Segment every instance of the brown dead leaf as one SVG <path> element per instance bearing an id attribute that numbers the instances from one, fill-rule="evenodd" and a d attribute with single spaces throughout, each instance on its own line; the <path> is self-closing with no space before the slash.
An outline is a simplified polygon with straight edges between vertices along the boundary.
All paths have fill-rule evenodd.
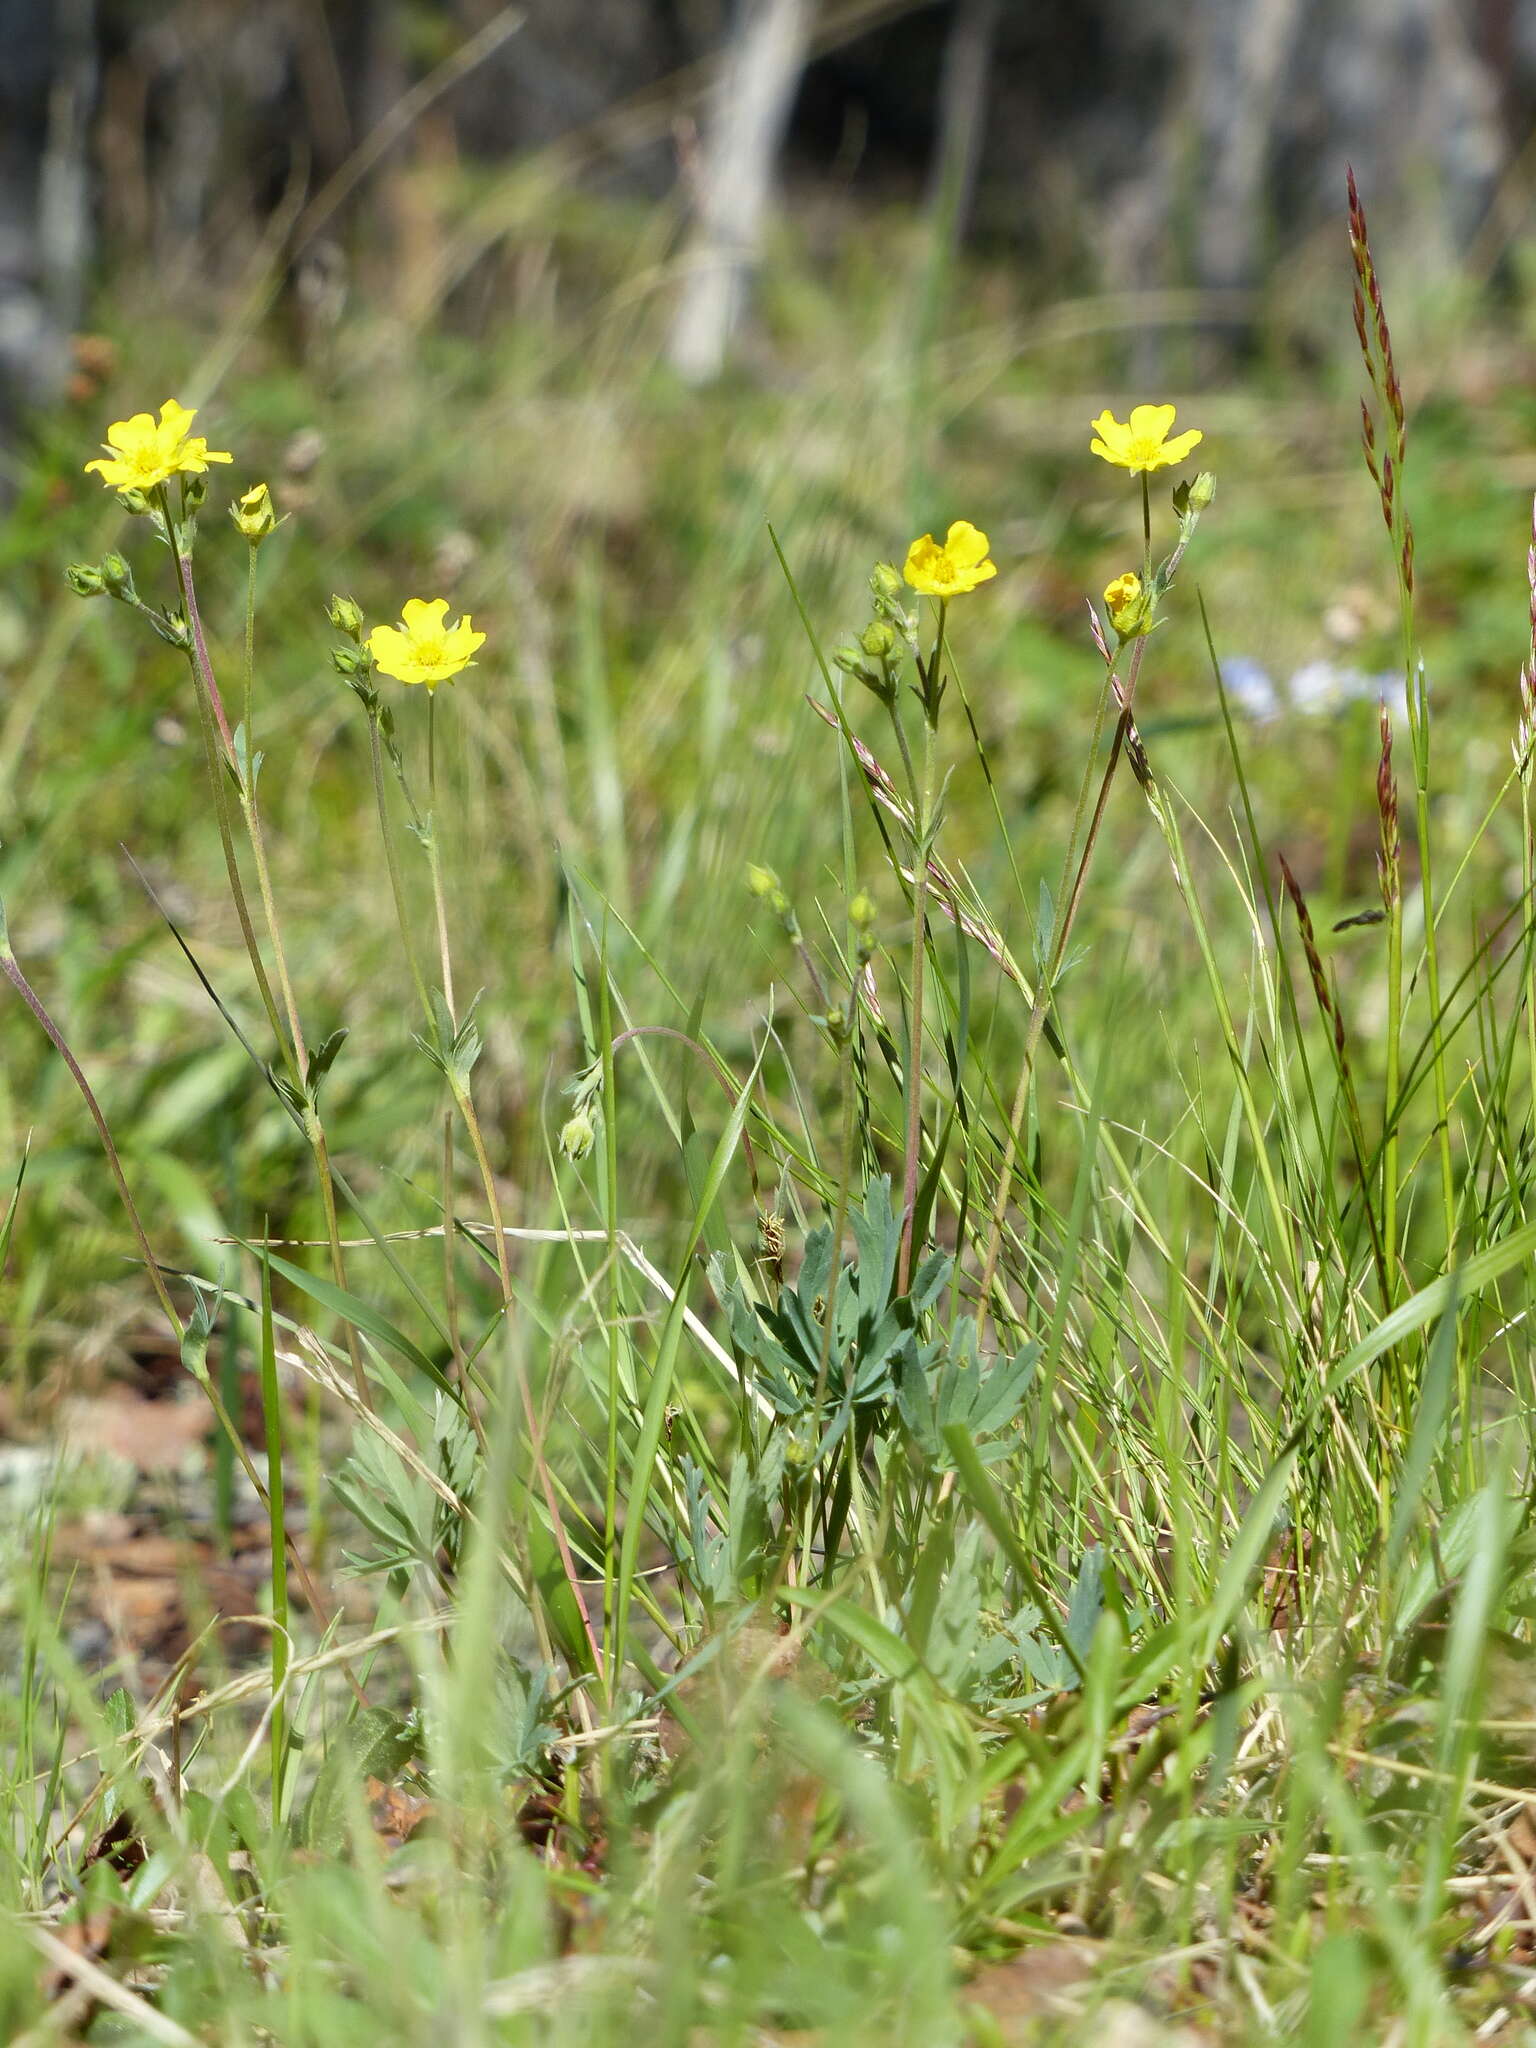
<path id="1" fill-rule="evenodd" d="M 108 1954 L 113 1926 L 113 1915 L 109 1907 L 99 1905 L 87 1913 L 67 1920 L 53 1930 L 55 1941 L 74 1954 L 95 1962 Z M 60 1964 L 44 1971 L 41 1983 L 44 1995 L 50 2002 L 56 2001 L 73 1985 L 74 1979 Z"/>
<path id="2" fill-rule="evenodd" d="M 387 1784 L 371 1776 L 365 1782 L 373 1828 L 382 1846 L 391 1851 L 404 1846 L 435 1815 L 435 1803 L 429 1798 L 411 1794 L 397 1784 Z"/>
<path id="3" fill-rule="evenodd" d="M 147 1859 L 148 1851 L 130 1812 L 124 1808 L 107 1826 L 102 1829 L 88 1847 L 82 1862 L 82 1870 L 89 1869 L 94 1863 L 105 1862 L 121 1876 L 127 1876 L 142 1866 Z"/>
<path id="4" fill-rule="evenodd" d="M 93 1396 L 68 1402 L 61 1415 L 63 1435 L 70 1448 L 79 1454 L 115 1457 L 145 1474 L 178 1470 L 200 1449 L 210 1430 L 211 1415 L 203 1400 L 148 1399 L 132 1388 L 112 1386 Z"/>
<path id="5" fill-rule="evenodd" d="M 1093 1944 L 1072 1940 L 1045 1941 L 1001 1962 L 984 1965 L 963 1989 L 963 2004 L 987 2014 L 1004 2043 L 1023 2043 L 1033 2038 L 1035 2023 L 1043 2018 L 1070 2013 L 1076 2009 L 1069 1994 L 1091 1976 L 1097 1959 Z"/>
<path id="6" fill-rule="evenodd" d="M 235 1555 L 221 1559 L 207 1543 L 176 1537 L 132 1517 L 111 1516 L 89 1520 L 59 1532 L 54 1555 L 61 1565 L 78 1564 L 74 1590 L 120 1653 L 128 1652 L 144 1665 L 170 1667 L 180 1658 L 195 1632 L 208 1621 L 254 1615 L 269 1564 L 263 1531 L 238 1532 Z M 266 1639 L 255 1623 L 220 1629 L 220 1649 L 234 1659 L 258 1652 Z"/>

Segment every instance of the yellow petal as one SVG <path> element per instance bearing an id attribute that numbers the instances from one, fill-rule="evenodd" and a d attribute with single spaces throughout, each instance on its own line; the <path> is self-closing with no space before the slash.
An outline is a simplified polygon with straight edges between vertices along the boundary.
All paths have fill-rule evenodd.
<path id="1" fill-rule="evenodd" d="M 1131 412 L 1129 426 L 1131 434 L 1138 440 L 1162 441 L 1172 426 L 1176 415 L 1176 407 L 1170 404 L 1158 406 L 1144 404 L 1136 407 Z"/>
<path id="2" fill-rule="evenodd" d="M 1160 464 L 1171 465 L 1183 461 L 1203 438 L 1203 430 L 1188 430 L 1165 443 L 1160 452 Z"/>
<path id="3" fill-rule="evenodd" d="M 110 446 L 126 452 L 156 435 L 156 425 L 152 416 L 146 412 L 131 416 L 128 420 L 112 423 L 107 430 L 106 440 Z"/>
<path id="4" fill-rule="evenodd" d="M 957 567 L 968 568 L 982 561 L 987 554 L 989 546 L 988 537 L 968 521 L 963 520 L 952 523 L 946 536 L 945 551 Z"/>
<path id="5" fill-rule="evenodd" d="M 407 632 L 414 634 L 424 632 L 438 633 L 448 608 L 447 600 L 440 598 L 428 602 L 415 598 L 406 601 L 402 608 L 401 617 Z"/>

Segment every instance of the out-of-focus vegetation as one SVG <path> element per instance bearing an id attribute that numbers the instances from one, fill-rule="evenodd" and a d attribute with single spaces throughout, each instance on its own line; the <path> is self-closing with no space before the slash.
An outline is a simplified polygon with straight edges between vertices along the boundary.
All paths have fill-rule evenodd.
<path id="1" fill-rule="evenodd" d="M 1144 2041 L 1528 2038 L 1529 1740 L 1529 931 L 1513 741 L 1528 643 L 1532 329 L 1520 249 L 1501 252 L 1500 286 L 1416 297 L 1407 260 L 1380 248 L 1407 401 L 1417 571 L 1408 658 L 1428 679 L 1443 1014 L 1429 1011 L 1399 588 L 1359 436 L 1347 238 L 1277 286 L 1243 359 L 1214 371 L 1199 299 L 1050 298 L 1006 262 L 949 256 L 912 217 L 806 205 L 776 233 L 739 366 L 715 389 L 685 390 L 664 366 L 676 218 L 528 176 L 485 190 L 429 169 L 397 187 L 413 209 L 400 261 L 299 337 L 260 292 L 163 294 L 124 264 L 96 308 L 108 350 L 68 404 L 38 421 L 0 589 L 0 884 L 14 953 L 90 1078 L 180 1313 L 206 1305 L 213 1377 L 328 1612 L 284 1589 L 284 1540 L 225 1464 L 222 1507 L 192 1482 L 172 1513 L 235 1551 L 242 1519 L 269 1547 L 251 1601 L 294 1632 L 227 1669 L 220 1629 L 162 1686 L 118 1627 L 109 1671 L 83 1671 L 47 1555 L 111 1484 L 70 1465 L 10 1520 L 6 2009 L 13 2034 L 98 2040 L 848 2042 Z M 310 1045 L 347 1029 L 321 1100 L 344 1203 L 347 1292 L 330 1293 L 313 1155 L 260 1066 L 276 1059 L 230 900 L 187 661 L 60 572 L 120 548 L 156 603 L 175 597 L 170 555 L 80 471 L 107 424 L 176 392 L 237 461 L 200 516 L 198 591 L 226 698 L 239 700 L 246 562 L 223 502 L 264 478 L 285 521 L 260 551 L 252 713 L 272 888 Z M 75 1084 L 17 1000 L 1 1014 L 0 1147 L 19 1173 L 1 1292 L 9 1430 L 48 1450 L 63 1401 L 168 1342 Z M 332 667 L 334 591 L 380 622 L 439 592 L 489 635 L 478 663 L 435 700 L 436 829 L 460 1012 L 479 989 L 475 1105 L 512 1249 L 504 1303 L 465 1137 L 449 1178 L 462 1235 L 444 1281 L 444 1087 L 400 950 L 359 700 Z M 817 658 L 870 621 L 869 570 L 962 515 L 988 532 L 999 577 L 950 609 L 933 849 L 966 892 L 971 937 L 929 903 L 918 1262 L 898 1283 L 915 856 L 899 810 L 872 810 L 828 701 L 906 790 L 884 712 Z M 1063 959 L 1061 866 L 1116 725 L 1084 602 L 1143 556 L 1139 491 L 1086 453 L 1092 415 L 1175 398 L 1219 487 L 1145 650 L 1134 707 L 1156 809 L 1122 758 Z M 1376 869 L 1381 696 L 1395 720 L 1404 854 L 1404 1070 L 1388 1095 L 1389 968 Z M 400 834 L 408 907 L 433 957 L 430 871 Z M 423 693 L 388 693 L 418 785 L 427 741 Z M 1281 906 L 1280 851 L 1311 907 L 1315 964 Z M 594 1146 L 573 1160 L 557 1144 L 584 1075 Z M 172 922 L 258 1056 L 250 1058 L 198 982 Z M 1430 1079 L 1448 1076 L 1449 1201 Z M 376 1415 L 347 1400 L 350 1349 Z"/>

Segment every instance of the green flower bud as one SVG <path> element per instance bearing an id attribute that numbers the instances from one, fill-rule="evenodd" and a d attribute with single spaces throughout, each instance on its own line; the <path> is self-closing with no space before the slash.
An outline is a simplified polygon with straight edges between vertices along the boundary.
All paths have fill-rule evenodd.
<path id="1" fill-rule="evenodd" d="M 87 598 L 105 594 L 106 585 L 100 570 L 92 565 L 76 563 L 67 566 L 64 573 L 68 585 L 77 596 Z"/>
<path id="2" fill-rule="evenodd" d="M 1135 572 L 1126 572 L 1109 583 L 1104 592 L 1104 598 L 1111 625 L 1122 643 L 1150 632 L 1154 622 L 1152 600 Z"/>
<path id="3" fill-rule="evenodd" d="M 190 512 L 195 512 L 204 504 L 207 494 L 207 479 L 205 474 L 195 472 L 182 474 L 182 500 L 184 508 Z"/>
<path id="4" fill-rule="evenodd" d="M 880 659 L 888 658 L 895 650 L 897 643 L 897 636 L 893 627 L 885 621 L 875 621 L 868 626 L 861 636 L 859 644 L 863 652 L 870 657 Z"/>
<path id="5" fill-rule="evenodd" d="M 559 1148 L 564 1157 L 573 1163 L 578 1163 L 588 1156 L 595 1142 L 596 1133 L 592 1118 L 583 1111 L 578 1111 L 564 1125 L 559 1135 Z"/>
<path id="6" fill-rule="evenodd" d="M 757 898 L 767 900 L 781 893 L 779 881 L 772 869 L 750 862 L 746 869 L 747 885 L 751 894 Z"/>
<path id="7" fill-rule="evenodd" d="M 1211 472 L 1200 471 L 1190 482 L 1187 501 L 1190 511 L 1197 513 L 1203 512 L 1213 500 L 1216 488 L 1216 479 Z"/>
<path id="8" fill-rule="evenodd" d="M 872 594 L 875 598 L 887 601 L 897 598 L 903 590 L 903 576 L 892 563 L 883 561 L 876 564 L 869 580 L 869 586 Z"/>
<path id="9" fill-rule="evenodd" d="M 256 545 L 274 531 L 278 522 L 268 486 L 262 483 L 245 492 L 230 508 L 230 515 L 237 529 L 252 545 Z"/>
<path id="10" fill-rule="evenodd" d="M 371 675 L 373 666 L 372 657 L 366 649 L 338 647 L 331 650 L 331 661 L 337 672 L 348 680 L 366 679 Z"/>
<path id="11" fill-rule="evenodd" d="M 122 556 L 114 552 L 104 557 L 99 568 L 102 585 L 109 594 L 117 598 L 130 600 L 136 595 L 130 567 Z"/>
<path id="12" fill-rule="evenodd" d="M 851 899 L 848 908 L 850 920 L 859 929 L 866 929 L 873 924 L 876 914 L 874 902 L 867 892 L 861 891 Z"/>
<path id="13" fill-rule="evenodd" d="M 351 598 L 333 593 L 327 612 L 327 616 L 331 625 L 356 643 L 361 643 L 364 619 L 361 609 Z"/>
<path id="14" fill-rule="evenodd" d="M 152 510 L 151 500 L 147 493 L 137 487 L 129 487 L 117 493 L 118 502 L 124 511 L 134 516 L 142 515 Z"/>

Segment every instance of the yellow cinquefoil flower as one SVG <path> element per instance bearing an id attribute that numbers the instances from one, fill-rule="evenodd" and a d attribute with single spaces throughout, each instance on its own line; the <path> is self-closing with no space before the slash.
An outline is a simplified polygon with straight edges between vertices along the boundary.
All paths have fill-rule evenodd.
<path id="1" fill-rule="evenodd" d="M 447 599 L 430 600 L 410 599 L 403 606 L 401 627 L 378 626 L 369 634 L 367 644 L 376 666 L 385 674 L 408 684 L 424 684 L 431 690 L 469 666 L 487 635 L 473 630 L 469 614 L 450 627 L 446 621 Z"/>
<path id="2" fill-rule="evenodd" d="M 1144 594 L 1141 578 L 1134 572 L 1125 572 L 1107 585 L 1103 594 L 1112 627 L 1122 641 L 1146 633 L 1150 624 L 1150 606 Z"/>
<path id="3" fill-rule="evenodd" d="M 232 455 L 209 450 L 205 437 L 188 434 L 196 413 L 169 399 L 162 405 L 158 422 L 147 412 L 112 424 L 107 430 L 107 455 L 85 464 L 85 472 L 98 471 L 105 487 L 118 491 L 136 488 L 147 492 L 178 473 L 204 473 L 210 463 L 230 463 Z"/>
<path id="4" fill-rule="evenodd" d="M 907 555 L 904 572 L 907 583 L 921 593 L 941 598 L 967 593 L 997 574 L 996 565 L 988 559 L 988 536 L 963 519 L 950 525 L 942 546 L 928 533 L 912 542 Z"/>
<path id="5" fill-rule="evenodd" d="M 1132 410 L 1128 424 L 1119 422 L 1107 409 L 1091 423 L 1096 436 L 1091 443 L 1091 452 L 1113 465 L 1138 473 L 1152 471 L 1182 462 L 1203 438 L 1202 430 L 1194 429 L 1167 439 L 1177 413 L 1174 405 L 1139 405 Z"/>

